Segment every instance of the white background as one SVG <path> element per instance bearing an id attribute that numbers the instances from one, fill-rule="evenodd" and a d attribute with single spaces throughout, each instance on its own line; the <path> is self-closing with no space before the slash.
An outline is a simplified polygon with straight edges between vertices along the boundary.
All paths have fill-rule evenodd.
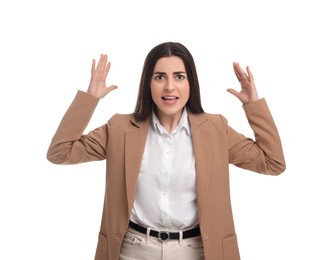
<path id="1" fill-rule="evenodd" d="M 263 176 L 231 167 L 231 188 L 233 209 L 242 260 L 336 260 L 335 165 L 335 45 L 335 9 L 331 0 L 307 1 L 292 0 L 272 1 L 268 0 L 196 1 L 173 0 L 169 1 L 151 0 L 106 1 L 68 0 L 49 1 L 45 0 L 15 0 L 0 2 L 0 85 L 1 89 L 0 110 L 1 115 L 0 184 L 0 259 L 5 260 L 88 260 L 93 259 L 99 230 L 104 191 L 105 172 L 104 161 L 72 166 L 53 165 L 46 160 L 47 149 L 60 120 L 79 89 L 86 91 L 90 77 L 91 60 L 103 53 L 108 53 L 112 66 L 108 79 L 109 84 L 116 84 L 120 87 L 101 101 L 87 130 L 104 124 L 114 113 L 131 113 L 134 108 L 143 60 L 151 48 L 164 41 L 179 41 L 189 48 L 193 55 L 197 66 L 201 88 L 203 108 L 208 112 L 224 114 L 235 129 L 246 135 L 252 135 L 239 102 L 225 90 L 230 87 L 240 89 L 232 69 L 232 62 L 236 61 L 251 67 L 261 97 L 265 97 L 273 114 L 282 138 L 287 164 L 287 171 L 279 177 Z"/>

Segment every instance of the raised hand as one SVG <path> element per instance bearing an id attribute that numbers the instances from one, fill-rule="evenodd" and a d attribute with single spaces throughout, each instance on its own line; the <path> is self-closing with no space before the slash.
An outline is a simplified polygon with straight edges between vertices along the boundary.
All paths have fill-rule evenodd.
<path id="1" fill-rule="evenodd" d="M 250 69 L 248 66 L 246 67 L 247 75 L 244 71 L 240 66 L 239 63 L 234 62 L 233 65 L 234 71 L 237 77 L 237 78 L 241 85 L 241 89 L 240 92 L 237 91 L 231 88 L 230 87 L 227 91 L 235 96 L 244 104 L 246 104 L 255 101 L 259 99 L 258 95 L 254 81 L 254 79 Z"/>
<path id="2" fill-rule="evenodd" d="M 91 72 L 91 78 L 89 86 L 87 92 L 92 95 L 99 99 L 102 98 L 108 94 L 108 93 L 117 88 L 117 86 L 116 85 L 112 85 L 108 87 L 106 85 L 106 78 L 108 74 L 111 64 L 110 62 L 107 62 L 108 58 L 107 55 L 100 54 L 100 58 L 97 67 L 96 66 L 96 62 L 93 58 Z"/>

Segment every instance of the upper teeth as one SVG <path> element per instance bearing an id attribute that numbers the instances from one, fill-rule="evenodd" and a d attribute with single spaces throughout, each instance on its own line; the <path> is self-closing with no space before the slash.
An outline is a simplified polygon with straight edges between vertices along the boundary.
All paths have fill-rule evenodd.
<path id="1" fill-rule="evenodd" d="M 174 97 L 163 97 L 166 99 L 170 99 L 171 100 L 176 98 Z"/>

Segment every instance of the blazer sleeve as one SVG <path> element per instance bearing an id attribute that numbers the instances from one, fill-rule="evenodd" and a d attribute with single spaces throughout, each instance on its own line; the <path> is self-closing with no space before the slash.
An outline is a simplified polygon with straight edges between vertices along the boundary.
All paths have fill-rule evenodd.
<path id="1" fill-rule="evenodd" d="M 101 160 L 105 159 L 106 155 L 107 125 L 104 125 L 90 132 L 86 135 L 82 135 L 88 124 L 99 101 L 100 100 L 82 91 L 78 91 L 76 96 L 63 117 L 52 139 L 47 152 L 47 159 L 51 162 L 57 164 L 73 164 Z"/>
<path id="2" fill-rule="evenodd" d="M 278 175 L 285 171 L 286 166 L 280 137 L 276 126 L 265 99 L 263 98 L 243 106 L 243 107 L 249 123 L 254 133 L 255 141 L 237 132 L 228 125 L 229 162 L 241 168 L 265 174 L 274 175 Z"/>

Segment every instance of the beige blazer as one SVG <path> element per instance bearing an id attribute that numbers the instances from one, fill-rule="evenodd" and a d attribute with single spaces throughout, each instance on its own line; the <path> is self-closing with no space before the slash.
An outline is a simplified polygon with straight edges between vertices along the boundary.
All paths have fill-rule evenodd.
<path id="1" fill-rule="evenodd" d="M 277 129 L 264 99 L 253 102 L 243 106 L 249 123 L 255 134 L 255 141 L 238 133 L 229 126 L 226 119 L 221 115 L 203 113 L 199 114 L 187 113 L 191 128 L 193 146 L 196 164 L 196 175 L 198 216 L 206 260 L 236 260 L 240 259 L 231 207 L 229 187 L 229 163 L 245 169 L 265 174 L 277 175 L 285 171 L 285 162 L 281 144 Z M 77 95 L 64 116 L 52 140 L 47 153 L 47 159 L 51 162 L 57 164 L 73 164 L 106 159 L 106 186 L 104 204 L 95 260 L 118 260 L 123 237 L 127 229 L 133 203 L 135 198 L 136 186 L 147 136 L 149 124 L 149 120 L 136 123 L 133 116 L 116 114 L 104 125 L 83 136 L 83 133 L 92 115 L 99 100 L 84 92 L 78 91 Z"/>

